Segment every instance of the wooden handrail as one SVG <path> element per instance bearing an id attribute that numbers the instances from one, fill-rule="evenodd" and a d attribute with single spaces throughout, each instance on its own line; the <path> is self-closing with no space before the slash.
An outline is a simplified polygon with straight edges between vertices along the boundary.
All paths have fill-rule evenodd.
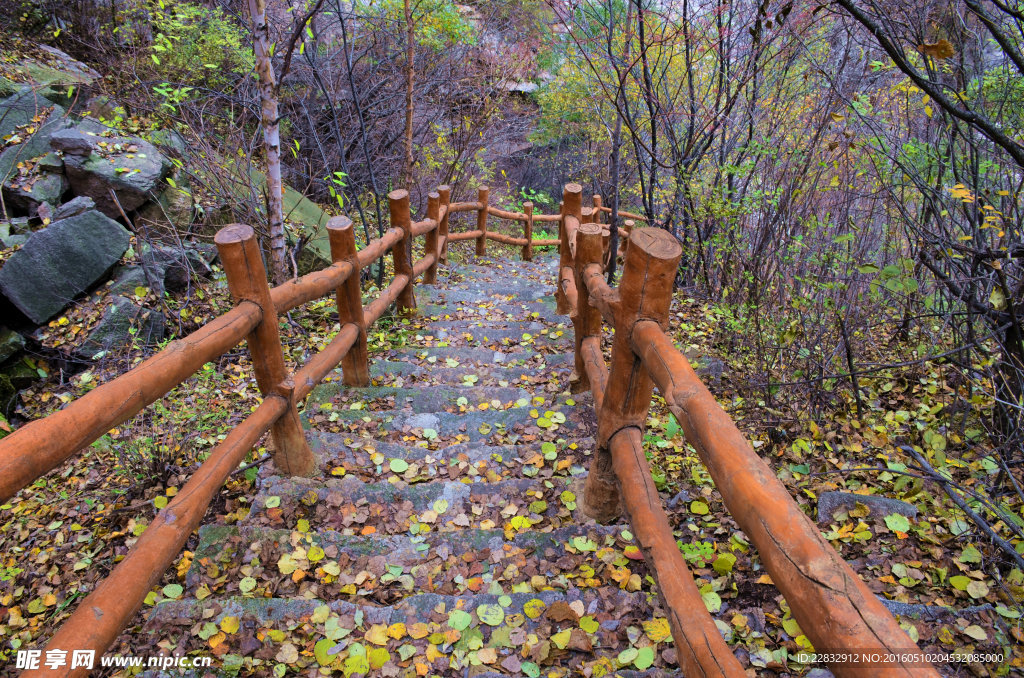
<path id="1" fill-rule="evenodd" d="M 898 623 L 804 514 L 777 477 L 758 456 L 665 333 L 674 278 L 682 250 L 669 232 L 654 228 L 633 229 L 628 238 L 621 284 L 614 290 L 603 279 L 604 228 L 598 223 L 574 225 L 580 213 L 578 185 L 569 184 L 564 191 L 560 265 L 556 288 L 572 317 L 576 338 L 574 390 L 589 389 L 594 395 L 599 444 L 593 455 L 580 507 L 599 522 L 610 522 L 624 512 L 629 519 L 667 610 L 681 666 L 687 675 L 739 676 L 744 673 L 720 637 L 681 555 L 654 486 L 642 446 L 642 435 L 653 389 L 656 385 L 709 471 L 731 515 L 757 549 L 766 568 L 792 608 L 794 616 L 816 649 L 834 652 L 846 650 L 900 657 L 898 661 L 871 667 L 871 676 L 938 676 Z M 610 369 L 606 367 L 601 351 L 602 316 L 615 329 Z M 865 675 L 863 665 L 836 663 L 829 667 L 838 677 Z M 605 211 L 595 195 L 596 214 Z"/>
<path id="2" fill-rule="evenodd" d="M 854 648 L 905 658 L 895 666 L 875 666 L 871 675 L 880 676 L 938 675 L 884 606 L 816 528 L 706 388 L 686 360 L 656 323 L 644 321 L 635 324 L 629 338 L 635 353 L 639 357 L 710 474 L 730 514 L 757 549 L 763 563 L 790 606 L 795 617 L 815 648 L 837 649 Z M 854 670 L 838 663 L 830 668 L 838 675 L 854 675 Z"/>
<path id="3" fill-rule="evenodd" d="M 54 414 L 21 427 L 0 441 L 0 502 L 7 499 L 161 397 L 200 369 L 247 338 L 263 401 L 249 417 L 233 428 L 147 529 L 115 570 L 82 602 L 46 646 L 104 651 L 121 631 L 200 522 L 215 494 L 263 434 L 270 431 L 274 438 L 274 462 L 283 472 L 298 475 L 312 472 L 315 462 L 298 421 L 297 406 L 328 373 L 341 363 L 346 385 L 369 384 L 366 330 L 394 303 L 402 313 L 415 310 L 414 280 L 421 275 L 431 283 L 451 241 L 476 239 L 478 253 L 485 254 L 486 239 L 523 247 L 523 259 L 531 259 L 533 246 L 567 245 L 565 240 L 533 239 L 531 230 L 535 221 L 564 223 L 563 215 L 533 214 L 531 203 L 525 203 L 526 214 L 506 212 L 488 205 L 489 190 L 482 186 L 476 202 L 450 203 L 450 188 L 442 186 L 428 196 L 427 218 L 411 222 L 408 193 L 401 189 L 388 194 L 391 227 L 357 251 L 352 222 L 345 217 L 332 217 L 327 226 L 333 264 L 270 289 L 251 227 L 234 224 L 218 231 L 217 244 L 236 306 L 183 339 L 177 340 L 132 370 L 82 396 Z M 326 295 L 335 295 L 341 328 L 332 341 L 292 375 L 286 370 L 277 329 L 277 317 L 303 304 Z M 396 275 L 371 303 L 362 306 L 358 272 L 391 251 Z M 589 355 L 590 382 L 603 393 L 608 376 L 600 357 L 600 338 L 591 336 L 580 342 L 581 351 Z M 525 221 L 524 238 L 488 230 L 487 214 Z M 477 229 L 462 233 L 448 233 L 449 217 L 452 213 L 477 211 Z M 574 271 L 567 265 L 563 288 L 574 309 L 578 301 Z M 425 235 L 425 256 L 413 263 L 411 243 L 418 235 Z M 580 214 L 578 201 L 569 227 L 574 241 Z M 66 671 L 59 675 L 83 675 L 84 670 Z"/>

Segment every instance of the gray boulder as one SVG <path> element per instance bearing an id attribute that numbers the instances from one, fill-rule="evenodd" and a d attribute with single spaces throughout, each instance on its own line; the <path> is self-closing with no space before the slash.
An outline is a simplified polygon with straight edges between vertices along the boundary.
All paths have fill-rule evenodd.
<path id="1" fill-rule="evenodd" d="M 24 87 L 12 95 L 0 102 L 0 137 L 14 133 L 17 128 L 27 124 L 50 108 L 55 107 L 53 103 L 39 94 L 29 87 Z"/>
<path id="2" fill-rule="evenodd" d="M 25 344 L 24 338 L 18 333 L 0 326 L 0 363 L 4 362 L 22 350 Z"/>
<path id="3" fill-rule="evenodd" d="M 65 155 L 65 170 L 75 194 L 91 197 L 101 212 L 111 217 L 119 217 L 122 210 L 127 213 L 141 206 L 159 191 L 161 182 L 171 168 L 169 161 L 151 144 L 139 138 L 112 136 L 97 140 L 96 147 L 100 150 L 86 157 L 78 155 Z M 116 202 L 111 195 L 111 190 L 116 194 Z"/>
<path id="4" fill-rule="evenodd" d="M 34 133 L 27 137 L 20 143 L 9 147 L 0 154 L 0 180 L 5 184 L 17 174 L 16 167 L 18 163 L 45 156 L 50 150 L 49 142 L 52 135 L 67 128 L 70 124 L 63 116 L 64 110 L 54 106 L 54 110 L 45 121 Z M 2 108 L 0 108 L 0 115 L 2 115 Z"/>
<path id="5" fill-rule="evenodd" d="M 818 498 L 817 507 L 817 519 L 819 523 L 826 523 L 832 520 L 833 514 L 840 509 L 847 511 L 855 509 L 857 502 L 867 507 L 873 517 L 877 518 L 893 514 L 899 514 L 911 518 L 916 518 L 918 511 L 917 507 L 897 499 L 875 495 L 864 495 L 846 492 L 830 491 L 822 493 Z"/>
<path id="6" fill-rule="evenodd" d="M 135 294 L 135 290 L 140 287 L 152 287 L 156 281 L 150 279 L 147 275 L 147 271 L 141 266 L 130 265 L 117 267 L 113 272 L 109 290 L 111 295 L 131 296 Z"/>
<path id="7" fill-rule="evenodd" d="M 0 270 L 0 291 L 34 323 L 41 324 L 51 319 L 76 297 L 98 281 L 129 247 L 129 232 L 118 223 L 95 211 L 91 211 L 52 223 L 49 227 L 34 233 L 20 249 L 11 255 Z"/>
<path id="8" fill-rule="evenodd" d="M 111 296 L 107 298 L 108 304 L 99 321 L 82 344 L 75 349 L 74 356 L 86 360 L 95 359 L 99 354 L 134 344 L 138 346 L 148 346 L 156 343 L 164 337 L 166 325 L 165 316 L 160 312 L 139 306 L 123 296 Z"/>
<path id="9" fill-rule="evenodd" d="M 77 129 L 65 129 L 52 134 L 50 140 L 50 145 L 53 150 L 62 152 L 66 155 L 80 156 L 87 157 L 95 151 L 96 147 L 96 138 L 85 134 Z"/>
<path id="10" fill-rule="evenodd" d="M 31 172 L 24 176 L 19 176 L 5 183 L 2 188 L 4 198 L 7 204 L 15 209 L 34 214 L 39 206 L 44 203 L 51 205 L 58 204 L 68 187 L 68 182 L 62 174 L 45 172 Z"/>
<path id="11" fill-rule="evenodd" d="M 52 221 L 56 221 L 71 217 L 95 209 L 95 202 L 90 198 L 86 196 L 78 196 L 54 209 Z"/>

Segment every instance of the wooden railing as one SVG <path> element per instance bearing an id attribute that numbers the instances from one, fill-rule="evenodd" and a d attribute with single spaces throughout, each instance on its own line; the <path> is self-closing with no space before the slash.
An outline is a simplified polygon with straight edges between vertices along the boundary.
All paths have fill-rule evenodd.
<path id="1" fill-rule="evenodd" d="M 369 384 L 366 331 L 394 302 L 399 312 L 415 311 L 414 280 L 433 283 L 451 241 L 476 240 L 476 253 L 485 255 L 487 239 L 522 247 L 522 257 L 531 259 L 534 246 L 559 245 L 556 297 L 560 311 L 571 315 L 575 331 L 575 389 L 593 392 L 599 436 L 581 505 L 588 514 L 605 523 L 626 512 L 664 603 L 682 669 L 693 676 L 745 676 L 707 611 L 694 580 L 677 547 L 642 449 L 642 433 L 653 389 L 656 385 L 709 471 L 731 514 L 759 551 L 762 560 L 805 633 L 819 650 L 854 649 L 898 658 L 894 664 L 864 668 L 852 663 L 831 666 L 836 675 L 938 676 L 894 619 L 808 520 L 770 469 L 755 453 L 664 333 L 681 247 L 667 231 L 624 224 L 622 283 L 614 290 L 604 282 L 609 234 L 599 222 L 607 210 L 596 195 L 593 208 L 582 208 L 580 186 L 568 184 L 559 215 L 537 215 L 528 202 L 520 214 L 488 205 L 489 190 L 481 188 L 476 202 L 451 203 L 447 186 L 429 195 L 425 221 L 411 222 L 408 193 L 402 189 L 389 194 L 391 228 L 357 251 L 351 220 L 333 217 L 328 226 L 333 265 L 270 289 L 252 228 L 241 225 L 225 226 L 215 238 L 236 307 L 117 378 L 100 386 L 46 418 L 28 424 L 0 441 L 0 502 L 7 499 L 167 393 L 202 367 L 247 339 L 263 402 L 231 431 L 137 540 L 129 553 L 79 606 L 46 646 L 103 652 L 114 641 L 197 527 L 216 493 L 266 431 L 273 437 L 273 461 L 282 472 L 306 476 L 316 467 L 299 422 L 298 405 L 339 362 L 347 385 Z M 286 368 L 278 332 L 278 317 L 301 304 L 335 293 L 341 330 L 327 346 L 293 374 Z M 362 306 L 359 270 L 391 251 L 395 276 L 376 299 Z M 523 222 L 523 238 L 489 231 L 488 216 Z M 476 229 L 450 234 L 450 214 L 476 211 Z M 559 222 L 558 240 L 534 240 L 533 226 L 536 221 Z M 600 350 L 603 320 L 615 329 L 610 370 Z M 412 261 L 412 240 L 424 235 L 424 257 Z M 85 675 L 84 669 L 66 669 L 56 675 Z M 619 212 L 624 219 L 643 220 L 637 215 Z"/>
<path id="2" fill-rule="evenodd" d="M 428 197 L 426 220 L 411 222 L 408 192 L 399 189 L 389 194 L 390 228 L 357 252 L 352 221 L 345 217 L 332 217 L 327 226 L 333 265 L 270 289 L 253 228 L 237 224 L 220 229 L 215 239 L 235 307 L 117 378 L 98 387 L 48 417 L 28 423 L 0 441 L 0 504 L 83 450 L 111 429 L 125 422 L 202 368 L 246 339 L 263 402 L 225 437 L 165 508 L 160 511 L 123 560 L 76 609 L 48 643 L 47 648 L 94 650 L 99 656 L 118 636 L 200 523 L 216 493 L 267 431 L 273 439 L 273 461 L 283 474 L 308 475 L 315 471 L 315 461 L 299 422 L 298 406 L 317 384 L 340 363 L 345 385 L 369 386 L 366 330 L 394 303 L 401 314 L 415 311 L 414 281 L 422 275 L 426 284 L 434 284 L 438 263 L 445 260 L 449 242 L 476 239 L 476 251 L 484 255 L 488 239 L 521 246 L 524 259 L 532 258 L 534 247 L 558 245 L 560 241 L 532 239 L 534 221 L 560 222 L 560 215 L 538 215 L 527 202 L 524 213 L 507 212 L 488 205 L 488 189 L 480 188 L 478 202 L 450 203 L 450 188 L 442 186 Z M 341 329 L 330 343 L 293 374 L 286 369 L 278 329 L 278 317 L 301 305 L 329 294 L 335 294 Z M 388 286 L 369 305 L 362 306 L 359 271 L 391 251 L 395 275 Z M 487 230 L 488 214 L 524 223 L 523 239 Z M 477 211 L 477 229 L 462 233 L 448 233 L 451 213 Z M 63 668 L 56 671 L 27 671 L 23 675 L 87 675 L 87 670 Z M 412 261 L 412 241 L 424 235 L 424 257 Z"/>
<path id="3" fill-rule="evenodd" d="M 862 661 L 838 662 L 829 666 L 837 676 L 939 676 L 921 652 L 878 599 L 807 518 L 774 473 L 756 453 L 665 333 L 674 282 L 682 252 L 674 236 L 659 228 L 638 228 L 629 233 L 620 284 L 615 289 L 606 284 L 602 225 L 588 222 L 579 184 L 567 184 L 563 197 L 557 293 L 560 307 L 572 316 L 575 333 L 576 390 L 592 391 L 598 424 L 598 443 L 586 481 L 582 508 L 600 523 L 614 520 L 626 513 L 667 611 L 681 668 L 686 676 L 745 676 L 743 669 L 723 640 L 679 551 L 642 448 L 642 436 L 653 390 L 656 386 L 709 472 L 731 516 L 758 550 L 762 563 L 787 601 L 800 627 L 819 652 L 853 651 Z M 600 349 L 603 321 L 615 329 L 609 368 Z M 603 212 L 599 204 L 589 214 Z"/>

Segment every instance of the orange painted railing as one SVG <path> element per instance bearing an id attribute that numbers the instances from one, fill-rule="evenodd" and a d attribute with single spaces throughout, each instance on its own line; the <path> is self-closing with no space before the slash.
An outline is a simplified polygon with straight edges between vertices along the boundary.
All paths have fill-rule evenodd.
<path id="1" fill-rule="evenodd" d="M 604 213 L 598 202 L 591 211 L 581 207 L 581 186 L 568 183 L 563 198 L 557 290 L 559 307 L 572 317 L 575 333 L 576 389 L 593 392 L 598 425 L 598 443 L 587 479 L 582 508 L 599 522 L 609 522 L 626 513 L 667 610 L 680 664 L 686 676 L 739 676 L 746 675 L 718 632 L 676 543 L 644 455 L 642 436 L 653 390 L 656 386 L 707 468 L 732 517 L 756 547 L 764 566 L 789 604 L 802 630 L 820 653 L 856 652 L 858 657 L 874 657 L 874 663 L 838 662 L 829 666 L 837 676 L 939 676 L 918 648 L 852 569 L 828 543 L 721 408 L 665 333 L 674 281 L 683 250 L 673 236 L 660 228 L 638 228 L 629 233 L 620 285 L 613 290 L 605 281 L 605 229 L 591 215 Z M 601 350 L 603 321 L 615 329 L 609 369 Z"/>
<path id="2" fill-rule="evenodd" d="M 102 654 L 124 628 L 197 527 L 219 489 L 268 430 L 273 438 L 273 462 L 284 474 L 307 475 L 315 471 L 315 461 L 300 425 L 297 406 L 329 372 L 341 363 L 345 385 L 369 385 L 366 331 L 394 302 L 399 312 L 415 311 L 414 281 L 422 275 L 425 284 L 433 284 L 450 242 L 476 238 L 478 252 L 484 253 L 487 239 L 523 246 L 523 258 L 531 258 L 535 246 L 556 245 L 560 241 L 531 239 L 534 220 L 559 221 L 560 215 L 534 215 L 528 202 L 524 214 L 501 211 L 487 205 L 487 188 L 480 189 L 478 202 L 450 203 L 450 188 L 443 186 L 429 195 L 426 220 L 411 222 L 408 192 L 400 189 L 389 194 L 391 228 L 357 252 L 351 219 L 332 217 L 327 226 L 333 265 L 270 289 L 252 227 L 234 224 L 220 230 L 215 239 L 236 307 L 182 339 L 176 341 L 132 370 L 100 386 L 46 418 L 33 421 L 0 440 L 0 502 L 5 501 L 159 399 L 211 361 L 247 340 L 262 401 L 255 411 L 231 431 L 143 533 L 128 554 L 94 590 L 48 642 L 47 649 L 72 648 Z M 328 345 L 293 374 L 286 369 L 278 331 L 278 317 L 301 305 L 329 294 L 336 295 L 341 330 Z M 364 307 L 361 301 L 360 270 L 391 251 L 395 276 L 377 298 Z M 487 215 L 524 222 L 524 239 L 487 231 Z M 449 233 L 449 214 L 477 211 L 477 229 L 466 233 Z M 87 670 L 64 667 L 55 671 L 27 671 L 23 675 L 86 676 Z M 424 235 L 424 257 L 412 262 L 412 238 Z"/>

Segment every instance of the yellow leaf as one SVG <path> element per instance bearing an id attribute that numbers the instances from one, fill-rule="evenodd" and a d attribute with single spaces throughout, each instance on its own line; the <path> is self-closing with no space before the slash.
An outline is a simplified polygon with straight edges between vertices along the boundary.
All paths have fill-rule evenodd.
<path id="1" fill-rule="evenodd" d="M 405 623 L 398 622 L 389 626 L 387 630 L 387 635 L 391 638 L 396 639 L 400 639 L 406 635 L 407 632 Z"/>
<path id="2" fill-rule="evenodd" d="M 365 637 L 368 642 L 378 645 L 387 645 L 387 627 L 383 625 L 372 625 L 369 631 L 367 632 Z"/>
<path id="3" fill-rule="evenodd" d="M 240 626 L 239 619 L 237 616 L 229 616 L 223 618 L 220 624 L 221 630 L 226 634 L 233 634 L 237 632 Z"/>
<path id="4" fill-rule="evenodd" d="M 659 643 L 668 639 L 671 635 L 671 631 L 669 623 L 666 618 L 656 618 L 650 621 L 646 621 L 642 622 L 644 630 L 650 640 L 655 643 Z"/>

